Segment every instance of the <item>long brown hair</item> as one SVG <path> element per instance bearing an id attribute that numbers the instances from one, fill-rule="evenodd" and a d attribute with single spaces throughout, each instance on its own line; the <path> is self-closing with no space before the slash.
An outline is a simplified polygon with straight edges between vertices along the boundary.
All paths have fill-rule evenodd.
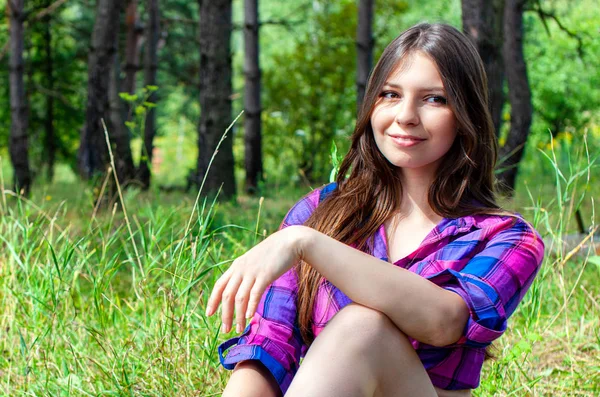
<path id="1" fill-rule="evenodd" d="M 368 241 L 382 224 L 392 217 L 400 206 L 402 190 L 398 169 L 385 158 L 376 146 L 370 119 L 387 78 L 407 57 L 417 51 L 426 54 L 436 64 L 447 94 L 448 103 L 456 117 L 458 130 L 456 139 L 437 170 L 435 178 L 429 189 L 428 199 L 431 208 L 439 215 L 450 219 L 476 213 L 496 213 L 500 211 L 494 197 L 494 169 L 497 153 L 497 145 L 493 125 L 488 107 L 487 80 L 482 61 L 476 49 L 466 36 L 450 25 L 421 23 L 405 31 L 387 46 L 370 76 L 365 95 L 351 139 L 351 147 L 341 164 L 337 179 L 337 187 L 315 210 L 305 224 L 340 241 L 368 252 Z M 322 276 L 306 263 L 300 263 L 297 268 L 299 283 L 298 298 L 298 322 L 303 340 L 309 346 L 315 338 L 312 329 L 312 315 L 314 302 Z"/>

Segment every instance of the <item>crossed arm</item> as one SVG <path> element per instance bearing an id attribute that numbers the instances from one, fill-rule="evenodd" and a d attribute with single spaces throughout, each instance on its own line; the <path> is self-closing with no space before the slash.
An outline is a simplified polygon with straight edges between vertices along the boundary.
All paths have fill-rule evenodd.
<path id="1" fill-rule="evenodd" d="M 421 342 L 436 346 L 445 346 L 459 341 L 469 317 L 468 307 L 460 296 L 444 289 L 418 275 L 355 249 L 310 228 L 302 226 L 291 226 L 272 235 L 233 262 L 232 266 L 217 280 L 208 302 L 206 312 L 208 316 L 215 314 L 220 302 L 224 332 L 230 332 L 234 316 L 234 307 L 238 333 L 244 328 L 246 320 L 254 314 L 263 293 L 268 286 L 300 260 L 304 260 L 323 276 L 347 295 L 352 301 L 384 313 L 405 334 Z"/>

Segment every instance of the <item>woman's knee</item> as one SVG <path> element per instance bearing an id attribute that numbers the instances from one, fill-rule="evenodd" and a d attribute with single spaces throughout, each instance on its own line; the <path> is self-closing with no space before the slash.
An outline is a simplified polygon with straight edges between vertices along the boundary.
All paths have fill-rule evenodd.
<path id="1" fill-rule="evenodd" d="M 360 305 L 352 304 L 341 310 L 332 320 L 331 325 L 336 327 L 343 328 L 341 339 L 345 349 L 351 345 L 352 356 L 357 357 L 365 364 L 370 377 L 375 385 L 375 395 L 388 396 L 406 395 L 435 396 L 435 392 L 428 376 L 408 337 L 383 313 Z"/>
<path id="2" fill-rule="evenodd" d="M 372 350 L 377 344 L 387 344 L 389 338 L 398 339 L 406 339 L 406 337 L 385 314 L 378 311 L 355 303 L 351 303 L 342 309 L 334 316 L 325 329 L 330 328 L 347 346 L 349 342 L 355 341 L 358 346 L 362 346 Z"/>

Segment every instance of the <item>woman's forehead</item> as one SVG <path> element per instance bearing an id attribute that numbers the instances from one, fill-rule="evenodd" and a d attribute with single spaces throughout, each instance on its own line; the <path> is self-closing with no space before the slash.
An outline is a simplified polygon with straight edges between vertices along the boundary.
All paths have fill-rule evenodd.
<path id="1" fill-rule="evenodd" d="M 386 84 L 396 85 L 437 86 L 443 87 L 443 82 L 436 63 L 426 54 L 419 51 L 415 51 L 405 55 L 397 62 L 391 70 L 385 81 Z"/>

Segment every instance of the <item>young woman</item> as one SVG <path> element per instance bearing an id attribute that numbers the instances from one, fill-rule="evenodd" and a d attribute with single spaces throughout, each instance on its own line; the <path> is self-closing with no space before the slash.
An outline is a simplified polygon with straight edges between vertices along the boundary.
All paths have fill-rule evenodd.
<path id="1" fill-rule="evenodd" d="M 220 360 L 227 370 L 235 368 L 223 396 L 468 396 L 478 386 L 486 347 L 505 331 L 508 319 L 531 284 L 543 258 L 542 238 L 518 215 L 505 212 L 494 202 L 493 173 L 496 157 L 496 140 L 488 109 L 486 75 L 476 49 L 464 35 L 449 25 L 423 23 L 406 30 L 386 48 L 371 76 L 348 153 L 341 166 L 337 182 L 310 193 L 291 209 L 279 230 L 232 263 L 231 267 L 218 279 L 207 304 L 207 315 L 213 315 L 222 302 L 223 331 L 229 333 L 235 313 L 238 334 L 244 329 L 246 317 L 252 319 L 242 335 L 219 346 Z"/>

